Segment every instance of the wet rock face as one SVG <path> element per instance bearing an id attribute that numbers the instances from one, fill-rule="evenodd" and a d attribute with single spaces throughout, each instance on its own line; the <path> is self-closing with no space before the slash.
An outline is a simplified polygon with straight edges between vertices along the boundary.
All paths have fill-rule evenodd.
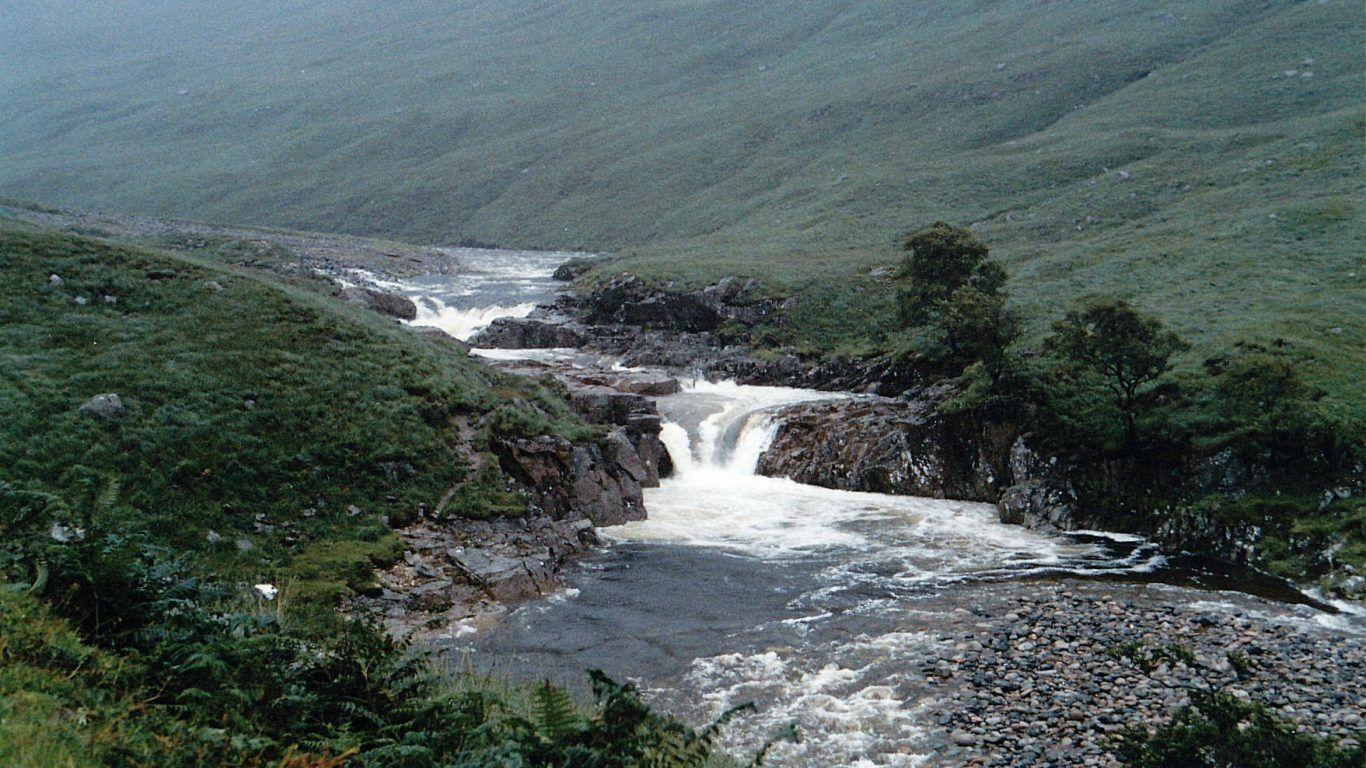
<path id="1" fill-rule="evenodd" d="M 414 320 L 417 315 L 416 305 L 409 299 L 400 295 L 359 287 L 351 287 L 341 290 L 341 298 L 345 301 L 352 304 L 370 309 L 384 315 L 406 320 Z"/>
<path id="2" fill-rule="evenodd" d="M 1010 480 L 1001 443 L 1007 436 L 991 426 L 975 425 L 970 419 L 938 415 L 932 400 L 851 399 L 842 401 L 794 405 L 779 412 L 782 423 L 772 443 L 759 461 L 758 472 L 768 476 L 786 476 L 796 481 L 835 489 L 993 502 Z"/>
<path id="3" fill-rule="evenodd" d="M 650 472 L 621 427 L 600 441 L 585 445 L 577 445 L 560 436 L 542 436 L 534 438 L 497 441 L 493 446 L 503 471 L 521 485 L 533 499 L 533 510 L 555 520 L 568 521 L 587 519 L 600 526 L 614 525 L 645 518 L 641 481 L 649 478 Z"/>
<path id="4" fill-rule="evenodd" d="M 582 331 L 570 325 L 527 318 L 499 318 L 470 338 L 469 342 L 472 347 L 500 349 L 536 349 L 578 347 L 583 345 L 586 339 Z"/>
<path id="5" fill-rule="evenodd" d="M 625 325 L 687 333 L 705 333 L 714 331 L 727 322 L 734 322 L 744 326 L 753 326 L 776 314 L 778 306 L 774 298 L 759 296 L 757 280 L 729 277 L 702 289 L 690 291 L 673 291 L 672 286 L 652 287 L 631 273 L 622 273 L 598 288 L 583 300 L 581 308 L 587 322 L 599 325 Z"/>
<path id="6" fill-rule="evenodd" d="M 1065 475 L 1065 470 L 1056 459 L 1042 456 L 1032 450 L 1024 437 L 1020 437 L 1010 446 L 1009 465 L 1012 484 L 1003 491 L 997 503 L 1002 522 L 1045 531 L 1071 530 L 1077 528 L 1075 491 Z"/>

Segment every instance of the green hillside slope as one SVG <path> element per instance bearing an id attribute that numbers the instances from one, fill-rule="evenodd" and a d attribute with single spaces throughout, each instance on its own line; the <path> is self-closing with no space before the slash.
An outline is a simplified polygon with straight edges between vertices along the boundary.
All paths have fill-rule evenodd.
<path id="1" fill-rule="evenodd" d="M 540 394 L 535 385 L 508 378 L 372 313 L 342 304 L 302 285 L 290 287 L 250 270 L 225 268 L 188 257 L 47 232 L 0 222 L 0 517 L 0 528 L 10 537 L 34 520 L 79 529 L 115 530 L 199 554 L 231 576 L 295 585 L 308 596 L 336 596 L 354 578 L 369 581 L 369 561 L 398 556 L 391 527 L 414 517 L 420 504 L 431 508 L 452 487 L 474 476 L 476 428 L 486 414 L 511 399 L 532 397 L 567 429 L 576 423 L 563 402 Z M 122 416 L 95 418 L 78 410 L 89 398 L 116 393 L 125 407 Z M 459 511 L 476 517 L 491 510 L 474 506 Z"/>
<path id="2" fill-rule="evenodd" d="M 1366 343 L 1361 200 L 1366 11 L 1359 3 L 1246 0 L 1161 2 L 753 2 L 375 4 L 337 0 L 308 5 L 213 4 L 213 25 L 179 3 L 156 2 L 121 8 L 49 0 L 0 10 L 5 109 L 0 117 L 0 193 L 54 203 L 447 242 L 463 237 L 519 245 L 576 246 L 641 253 L 633 269 L 700 281 L 739 271 L 800 287 L 890 261 L 901 233 L 933 219 L 972 223 L 1013 273 L 1012 295 L 1042 326 L 1073 295 L 1118 291 L 1165 318 L 1204 353 L 1241 339 L 1286 337 L 1324 359 L 1359 357 Z M 1330 371 L 1322 378 L 1336 388 L 1351 378 Z"/>

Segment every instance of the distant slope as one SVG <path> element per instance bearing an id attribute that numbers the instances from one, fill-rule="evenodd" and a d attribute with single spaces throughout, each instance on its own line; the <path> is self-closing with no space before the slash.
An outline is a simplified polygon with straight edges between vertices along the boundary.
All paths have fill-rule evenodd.
<path id="1" fill-rule="evenodd" d="M 4 9 L 6 82 L 0 186 L 10 194 L 49 202 L 391 235 L 434 242 L 466 235 L 528 244 L 618 246 L 720 233 L 744 241 L 778 237 L 790 245 L 881 243 L 911 218 L 989 219 L 1021 238 L 1072 239 L 1078 224 L 1099 228 L 1182 204 L 1220 210 L 1203 187 L 1235 181 L 1244 161 L 1303 153 L 1310 141 L 1329 153 L 1360 132 L 1362 6 L 1351 2 L 886 2 L 452 3 L 403 7 L 336 0 L 301 6 L 161 3 L 88 5 L 48 0 Z M 1091 187 L 1108 170 L 1134 172 L 1136 185 Z M 1309 170 L 1327 179 L 1352 170 L 1350 157 Z"/>
<path id="2" fill-rule="evenodd" d="M 1355 355 L 1365 346 L 1362 215 L 1366 6 L 1345 0 L 975 1 L 532 3 L 379 4 L 340 0 L 309 4 L 181 3 L 96 4 L 45 0 L 0 8 L 0 193 L 53 203 L 446 242 L 465 237 L 510 244 L 641 251 L 636 267 L 697 279 L 740 270 L 799 285 L 887 261 L 902 231 L 937 218 L 973 223 L 1013 270 L 1016 301 L 1045 317 L 1070 296 L 1096 290 L 1123 291 L 1209 349 L 1246 337 L 1294 336 L 1320 356 Z"/>

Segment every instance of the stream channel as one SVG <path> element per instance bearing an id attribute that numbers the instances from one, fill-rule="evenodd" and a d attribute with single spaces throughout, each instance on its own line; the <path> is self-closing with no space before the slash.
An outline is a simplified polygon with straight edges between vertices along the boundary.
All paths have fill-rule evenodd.
<path id="1" fill-rule="evenodd" d="M 587 667 L 636 682 L 655 704 L 694 723 L 704 723 L 728 706 L 751 700 L 759 709 L 727 726 L 727 747 L 750 752 L 787 722 L 799 725 L 805 741 L 775 749 L 769 764 L 800 767 L 959 764 L 968 758 L 947 746 L 951 683 L 923 673 L 969 638 L 986 638 L 1014 606 L 1033 601 L 1115 597 L 1137 606 L 1173 606 L 1200 611 L 1213 626 L 1253 616 L 1276 631 L 1360 649 L 1366 624 L 1358 606 L 1342 604 L 1338 613 L 1275 581 L 1227 567 L 1167 554 L 1140 538 L 1100 533 L 1043 534 L 1000 523 L 994 505 L 837 491 L 756 475 L 754 469 L 777 426 L 773 413 L 786 404 L 849 395 L 698 380 L 686 383 L 681 393 L 657 399 L 675 474 L 645 493 L 648 520 L 599 530 L 607 544 L 566 572 L 569 588 L 548 600 L 522 605 L 491 630 L 451 640 L 447 651 L 475 668 L 531 679 L 548 678 L 581 689 Z M 564 254 L 460 253 L 476 277 L 448 278 L 403 287 L 420 304 L 417 324 L 436 325 L 462 338 L 497 316 L 524 316 L 555 291 L 547 276 Z M 571 350 L 482 352 L 489 356 L 574 357 Z"/>

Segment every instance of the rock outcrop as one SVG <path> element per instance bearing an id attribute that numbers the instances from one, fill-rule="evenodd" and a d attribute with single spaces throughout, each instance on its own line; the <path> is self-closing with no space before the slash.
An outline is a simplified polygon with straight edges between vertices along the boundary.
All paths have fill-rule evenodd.
<path id="1" fill-rule="evenodd" d="M 343 289 L 340 295 L 343 300 L 349 303 L 367 308 L 390 317 L 406 320 L 414 320 L 417 316 L 417 307 L 410 299 L 400 295 L 361 287 L 349 287 Z"/>
<path id="2" fill-rule="evenodd" d="M 493 449 L 505 474 L 519 484 L 532 499 L 532 510 L 558 521 L 591 520 L 594 525 L 608 526 L 643 519 L 645 515 L 642 493 L 642 482 L 647 482 L 652 474 L 622 428 L 611 430 L 604 439 L 588 444 L 576 444 L 558 435 L 494 441 Z"/>
<path id="3" fill-rule="evenodd" d="M 543 514 L 517 519 L 469 520 L 420 520 L 398 531 L 405 545 L 402 560 L 376 573 L 379 593 L 354 599 L 353 603 L 377 610 L 395 634 L 406 634 L 432 627 L 444 627 L 463 619 L 479 619 L 496 613 L 504 603 L 551 594 L 563 586 L 560 573 L 568 559 L 581 553 L 598 540 L 589 520 L 555 520 Z"/>
<path id="4" fill-rule="evenodd" d="M 1011 480 L 1006 455 L 1012 437 L 1004 427 L 977 423 L 968 416 L 944 416 L 935 407 L 946 393 L 935 390 L 918 399 L 859 398 L 789 406 L 778 413 L 781 424 L 768 450 L 760 457 L 758 472 L 764 475 L 789 477 L 797 482 L 844 490 L 994 502 Z"/>
<path id="5" fill-rule="evenodd" d="M 760 294 L 758 280 L 729 277 L 702 289 L 681 291 L 671 284 L 653 286 L 630 273 L 622 273 L 597 288 L 583 300 L 582 307 L 586 322 L 598 325 L 623 325 L 688 333 L 713 332 L 729 321 L 750 328 L 775 315 L 779 305 L 776 299 Z"/>
<path id="6" fill-rule="evenodd" d="M 469 342 L 472 347 L 502 349 L 533 349 L 579 347 L 585 344 L 586 336 L 582 331 L 570 325 L 529 318 L 499 318 L 470 338 Z"/>
<path id="7" fill-rule="evenodd" d="M 1062 531 L 1076 528 L 1076 493 L 1057 459 L 1039 455 L 1030 448 L 1025 437 L 1021 436 L 1012 443 L 1009 450 L 1008 463 L 1011 485 L 1004 489 L 996 501 L 1002 522 L 1044 531 Z"/>

